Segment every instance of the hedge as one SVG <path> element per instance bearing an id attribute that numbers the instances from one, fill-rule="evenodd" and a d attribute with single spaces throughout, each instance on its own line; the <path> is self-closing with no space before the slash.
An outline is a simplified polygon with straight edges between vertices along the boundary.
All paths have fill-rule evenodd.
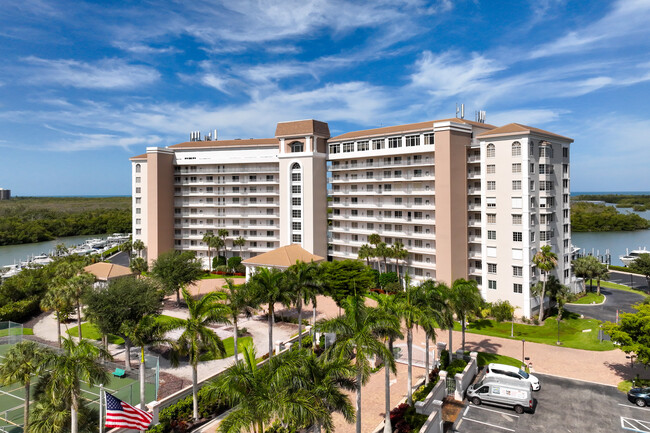
<path id="1" fill-rule="evenodd" d="M 159 423 L 146 431 L 152 433 L 182 433 L 190 431 L 194 428 L 193 421 L 193 401 L 191 395 L 177 403 L 161 410 L 159 416 Z M 201 388 L 198 392 L 198 400 L 199 416 L 201 420 L 210 419 L 217 416 L 226 411 L 228 407 L 220 402 L 213 402 L 208 399 L 205 388 Z"/>
<path id="2" fill-rule="evenodd" d="M 21 323 L 27 321 L 40 312 L 40 296 L 33 296 L 22 300 L 10 303 L 0 308 L 0 321 L 11 321 Z"/>

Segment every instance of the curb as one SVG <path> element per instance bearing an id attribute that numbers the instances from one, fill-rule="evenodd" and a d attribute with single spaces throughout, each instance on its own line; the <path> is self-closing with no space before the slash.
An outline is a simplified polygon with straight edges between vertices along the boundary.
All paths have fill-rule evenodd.
<path id="1" fill-rule="evenodd" d="M 603 302 L 596 304 L 588 304 L 570 303 L 566 303 L 565 305 L 584 306 L 588 306 L 592 307 L 601 306 L 605 304 L 607 300 L 607 298 L 603 293 L 604 300 L 603 298 Z"/>
<path id="2" fill-rule="evenodd" d="M 535 374 L 549 376 L 565 379 L 574 380 L 582 382 L 594 384 L 598 385 L 609 386 L 617 389 L 617 385 L 613 385 L 605 383 L 597 382 L 589 380 L 582 379 L 564 376 L 554 374 L 550 373 L 535 372 Z"/>

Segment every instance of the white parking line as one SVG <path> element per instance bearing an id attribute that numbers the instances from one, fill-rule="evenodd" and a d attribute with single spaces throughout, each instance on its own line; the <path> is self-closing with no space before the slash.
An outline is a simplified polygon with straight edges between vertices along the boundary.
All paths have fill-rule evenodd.
<path id="1" fill-rule="evenodd" d="M 650 422 L 631 418 L 623 417 L 621 415 L 621 426 L 624 430 L 636 432 L 641 433 L 650 433 Z"/>
<path id="2" fill-rule="evenodd" d="M 514 417 L 517 418 L 520 416 L 518 415 L 511 414 L 496 410 L 478 406 L 471 406 L 471 408 L 476 409 L 478 409 L 493 412 L 508 416 Z M 469 405 L 468 408 L 470 407 Z"/>
<path id="3" fill-rule="evenodd" d="M 512 432 L 516 432 L 514 431 L 516 430 L 508 428 L 489 423 L 468 418 L 464 417 L 463 420 L 464 422 L 465 420 L 474 422 L 486 425 L 500 429 Z"/>
<path id="4" fill-rule="evenodd" d="M 618 405 L 625 407 L 631 408 L 648 411 L 649 409 L 646 407 L 641 407 L 634 405 L 630 403 L 631 404 L 626 404 L 618 403 Z"/>

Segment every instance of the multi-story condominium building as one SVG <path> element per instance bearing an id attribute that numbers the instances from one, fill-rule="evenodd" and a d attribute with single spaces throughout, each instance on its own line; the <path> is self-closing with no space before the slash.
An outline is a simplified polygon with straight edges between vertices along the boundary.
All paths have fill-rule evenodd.
<path id="1" fill-rule="evenodd" d="M 572 284 L 570 269 L 569 148 L 572 139 L 515 123 L 501 127 L 455 118 L 345 133 L 330 139 L 328 125 L 314 120 L 278 123 L 275 138 L 242 140 L 195 140 L 163 148 L 148 148 L 146 154 L 133 158 L 134 239 L 143 239 L 150 259 L 171 248 L 196 251 L 198 256 L 207 259 L 207 247 L 202 241 L 203 234 L 225 228 L 229 233 L 228 250 L 234 251 L 233 240 L 241 236 L 246 242 L 240 251 L 244 259 L 295 242 L 312 253 L 334 259 L 358 258 L 359 249 L 376 232 L 388 246 L 401 242 L 409 254 L 404 261 L 387 260 L 386 268 L 410 275 L 414 282 L 430 279 L 451 283 L 458 278 L 476 279 L 486 301 L 507 300 L 517 307 L 517 315 L 530 316 L 539 302 L 530 295 L 530 287 L 542 278 L 531 259 L 542 245 L 551 245 L 559 260 L 554 273 L 563 284 Z M 329 234 L 326 186 L 329 182 Z"/>
<path id="2" fill-rule="evenodd" d="M 7 200 L 11 199 L 11 190 L 7 189 L 0 188 L 0 200 Z"/>

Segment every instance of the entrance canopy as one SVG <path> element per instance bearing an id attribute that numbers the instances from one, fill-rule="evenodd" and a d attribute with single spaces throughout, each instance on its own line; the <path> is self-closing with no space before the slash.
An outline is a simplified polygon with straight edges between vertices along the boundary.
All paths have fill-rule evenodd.
<path id="1" fill-rule="evenodd" d="M 292 244 L 259 255 L 245 260 L 241 263 L 246 266 L 246 273 L 247 281 L 254 268 L 260 267 L 286 269 L 294 264 L 298 261 L 306 263 L 314 262 L 315 263 L 325 260 L 323 257 L 312 254 L 297 244 Z"/>

